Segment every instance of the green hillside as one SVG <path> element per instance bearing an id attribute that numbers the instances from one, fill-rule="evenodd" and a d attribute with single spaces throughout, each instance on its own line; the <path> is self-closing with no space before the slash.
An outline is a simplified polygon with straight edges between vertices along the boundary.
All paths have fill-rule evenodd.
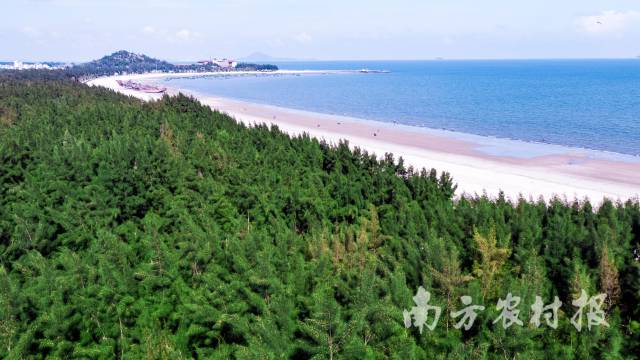
<path id="1" fill-rule="evenodd" d="M 141 73 L 153 71 L 175 71 L 176 65 L 141 54 L 137 54 L 122 50 L 93 61 L 77 65 L 69 69 L 68 72 L 73 73 L 89 74 L 108 75 L 112 75 L 115 73 Z"/>
<path id="2" fill-rule="evenodd" d="M 213 63 L 203 64 L 196 63 L 190 64 L 176 65 L 163 60 L 156 59 L 143 54 L 138 54 L 130 52 L 124 50 L 120 50 L 104 57 L 86 63 L 78 64 L 58 72 L 67 77 L 83 78 L 128 73 L 145 73 L 154 71 L 165 72 L 199 72 L 224 71 Z M 240 63 L 232 70 L 243 71 L 271 71 L 278 70 L 278 66 L 269 64 Z"/>
<path id="3" fill-rule="evenodd" d="M 0 79 L 0 358 L 179 359 L 183 358 L 292 359 L 419 359 L 432 358 L 475 359 L 630 359 L 640 354 L 640 205 L 607 203 L 595 210 L 588 202 L 540 202 L 453 198 L 456 180 L 429 170 L 407 168 L 390 154 L 383 160 L 343 144 L 332 146 L 304 136 L 291 138 L 273 127 L 247 128 L 183 95 L 148 104 L 101 89 L 61 80 L 36 81 Z M 583 291 L 608 295 L 603 307 L 609 326 L 583 327 L 579 333 L 570 321 L 576 310 L 570 303 Z M 430 303 L 443 309 L 435 330 L 405 328 L 402 311 L 416 305 L 412 299 L 421 285 L 431 294 Z M 536 294 L 548 305 L 557 295 L 561 302 L 557 329 L 529 323 Z M 456 328 L 451 312 L 461 310 L 463 294 L 486 307 L 467 332 Z M 521 298 L 519 319 L 524 323 L 503 330 L 496 304 L 510 293 Z"/>

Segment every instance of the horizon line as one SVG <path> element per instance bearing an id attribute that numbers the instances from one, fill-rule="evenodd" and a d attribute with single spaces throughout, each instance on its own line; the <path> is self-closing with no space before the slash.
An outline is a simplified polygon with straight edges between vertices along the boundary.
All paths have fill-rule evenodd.
<path id="1" fill-rule="evenodd" d="M 328 59 L 316 59 L 318 58 L 306 59 L 286 58 L 280 59 L 274 56 L 274 59 L 254 60 L 247 61 L 270 61 L 275 63 L 312 62 L 322 62 L 377 61 L 434 61 L 519 61 L 542 60 L 549 60 L 553 61 L 564 60 L 636 60 L 640 59 L 640 55 L 625 57 L 516 57 L 510 58 L 506 57 L 488 58 L 451 58 L 443 57 L 421 58 L 380 58 L 358 59 L 349 58 L 339 59 L 334 58 Z M 19 61 L 31 63 L 41 63 L 50 62 L 80 64 L 90 62 L 98 59 L 84 60 L 25 60 L 15 59 L 11 60 L 3 59 L 0 62 L 8 62 Z M 165 59 L 142 53 L 137 54 L 143 54 L 161 60 L 169 62 L 194 62 L 200 60 L 190 59 Z M 242 60 L 242 57 L 239 57 L 235 60 Z"/>

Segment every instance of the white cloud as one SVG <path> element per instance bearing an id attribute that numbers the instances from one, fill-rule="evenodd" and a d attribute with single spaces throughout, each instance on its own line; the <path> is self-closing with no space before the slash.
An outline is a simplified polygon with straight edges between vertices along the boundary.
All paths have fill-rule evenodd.
<path id="1" fill-rule="evenodd" d="M 41 34 L 40 30 L 39 30 L 36 28 L 29 26 L 24 26 L 21 30 L 24 34 L 30 37 L 39 37 Z"/>
<path id="2" fill-rule="evenodd" d="M 176 30 L 170 30 L 149 25 L 146 25 L 140 30 L 142 34 L 151 38 L 158 40 L 164 40 L 171 43 L 178 43 L 182 42 L 184 43 L 198 40 L 202 38 L 202 33 L 186 28 L 179 28 Z"/>
<path id="3" fill-rule="evenodd" d="M 175 36 L 177 39 L 184 40 L 188 40 L 192 39 L 195 35 L 193 32 L 187 29 L 182 29 L 177 32 L 176 32 Z"/>
<path id="4" fill-rule="evenodd" d="M 308 43 L 312 41 L 312 37 L 307 33 L 305 31 L 294 36 L 294 40 L 295 40 L 298 42 L 303 44 Z"/>
<path id="5" fill-rule="evenodd" d="M 150 26 L 145 26 L 142 31 L 143 33 L 147 35 L 151 35 L 156 33 L 156 29 L 154 27 Z"/>
<path id="6" fill-rule="evenodd" d="M 581 31 L 591 34 L 617 34 L 625 32 L 635 27 L 640 27 L 640 12 L 634 11 L 622 11 L 608 10 L 596 15 L 582 16 L 578 18 L 578 26 Z"/>
<path id="7" fill-rule="evenodd" d="M 192 41 L 200 38 L 201 34 L 198 32 L 193 31 L 185 28 L 183 28 L 174 33 L 172 33 L 168 36 L 167 37 L 167 41 L 172 42 L 183 42 Z M 163 32 L 158 32 L 161 33 Z"/>

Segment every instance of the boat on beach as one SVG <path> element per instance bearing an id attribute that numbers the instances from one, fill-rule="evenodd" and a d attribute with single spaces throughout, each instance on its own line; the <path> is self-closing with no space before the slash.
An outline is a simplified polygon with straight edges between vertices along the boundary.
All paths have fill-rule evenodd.
<path id="1" fill-rule="evenodd" d="M 359 70 L 360 73 L 389 73 L 389 71 L 387 70 L 375 70 L 363 68 L 364 69 Z"/>
<path id="2" fill-rule="evenodd" d="M 138 91 L 146 93 L 164 93 L 167 89 L 163 87 L 158 87 L 134 82 L 130 80 L 125 81 L 121 80 L 116 80 L 117 84 L 126 89 Z"/>

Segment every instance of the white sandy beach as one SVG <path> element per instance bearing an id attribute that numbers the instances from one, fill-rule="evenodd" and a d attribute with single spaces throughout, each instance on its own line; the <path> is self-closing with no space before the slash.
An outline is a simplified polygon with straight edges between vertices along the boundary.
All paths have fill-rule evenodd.
<path id="1" fill-rule="evenodd" d="M 196 94 L 180 90 L 197 98 L 204 104 L 223 112 L 246 124 L 264 123 L 277 125 L 280 129 L 292 135 L 307 133 L 314 137 L 336 144 L 342 139 L 348 140 L 351 147 L 358 147 L 381 157 L 387 152 L 403 158 L 406 166 L 433 168 L 450 173 L 458 186 L 457 195 L 485 194 L 494 197 L 501 191 L 510 199 L 516 199 L 520 196 L 536 199 L 542 197 L 547 200 L 555 196 L 571 200 L 588 198 L 596 205 L 605 197 L 623 201 L 640 196 L 640 158 L 596 151 L 549 145 L 532 144 L 516 141 L 502 140 L 442 131 L 313 113 Z M 93 86 L 101 86 L 148 101 L 157 99 L 162 95 L 145 93 L 121 88 L 115 80 L 151 81 L 169 77 L 224 76 L 262 74 L 258 72 L 238 72 L 232 73 L 137 74 L 97 78 L 87 83 Z M 482 149 L 507 144 L 513 149 L 531 147 L 536 149 L 530 156 L 510 155 L 504 151 L 499 155 L 494 155 Z M 268 74 L 312 74 L 333 73 L 341 71 L 294 71 L 280 70 Z M 170 89 L 169 94 L 176 93 L 177 89 Z"/>

